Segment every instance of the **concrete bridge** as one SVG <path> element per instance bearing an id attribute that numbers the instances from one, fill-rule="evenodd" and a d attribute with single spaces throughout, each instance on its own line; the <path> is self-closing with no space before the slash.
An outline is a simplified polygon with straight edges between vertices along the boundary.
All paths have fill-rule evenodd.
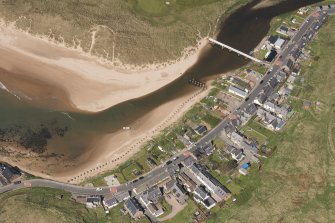
<path id="1" fill-rule="evenodd" d="M 209 42 L 210 42 L 217 45 L 222 46 L 220 47 L 225 48 L 238 54 L 239 55 L 243 56 L 247 58 L 263 65 L 265 64 L 265 62 L 256 58 L 253 57 L 232 47 L 231 47 L 216 40 L 211 38 L 208 38 Z"/>

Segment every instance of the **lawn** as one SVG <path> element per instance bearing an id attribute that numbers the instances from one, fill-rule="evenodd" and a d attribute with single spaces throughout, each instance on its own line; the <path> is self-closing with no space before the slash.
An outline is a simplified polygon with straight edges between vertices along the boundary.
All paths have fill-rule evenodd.
<path id="1" fill-rule="evenodd" d="M 266 136 L 250 127 L 249 125 L 245 125 L 242 129 L 244 134 L 248 137 L 248 138 L 257 140 L 257 141 L 259 145 L 263 145 L 266 142 L 267 138 Z"/>
<path id="2" fill-rule="evenodd" d="M 172 219 L 170 220 L 164 221 L 164 223 L 193 223 L 192 216 L 198 209 L 197 207 L 191 199 L 188 199 L 187 204 L 187 206 Z"/>
<path id="3" fill-rule="evenodd" d="M 165 4 L 165 1 L 161 0 L 137 0 L 137 3 L 141 10 L 142 9 L 145 13 L 149 14 L 158 15 L 162 15 L 163 13 L 168 11 L 167 4 Z"/>

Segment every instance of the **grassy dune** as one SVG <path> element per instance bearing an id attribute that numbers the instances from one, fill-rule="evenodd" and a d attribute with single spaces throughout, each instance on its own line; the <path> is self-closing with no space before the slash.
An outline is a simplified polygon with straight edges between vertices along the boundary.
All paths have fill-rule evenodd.
<path id="1" fill-rule="evenodd" d="M 40 34 L 48 36 L 56 41 L 64 42 L 69 46 L 81 46 L 85 52 L 90 52 L 93 32 L 95 31 L 95 42 L 90 53 L 113 60 L 113 56 L 125 63 L 140 64 L 165 61 L 178 58 L 185 47 L 195 46 L 197 38 L 206 36 L 209 32 L 213 32 L 218 18 L 239 5 L 248 1 L 244 0 L 119 0 L 103 0 L 99 1 L 93 0 L 11 0 L 0 3 L 0 17 L 12 22 L 16 21 L 16 26 L 35 34 Z"/>

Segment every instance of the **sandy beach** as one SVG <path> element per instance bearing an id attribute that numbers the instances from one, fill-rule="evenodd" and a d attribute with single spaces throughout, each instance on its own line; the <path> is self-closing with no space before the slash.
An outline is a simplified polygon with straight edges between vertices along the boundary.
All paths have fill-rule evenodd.
<path id="1" fill-rule="evenodd" d="M 4 25 L 3 22 L 0 26 L 0 68 L 14 76 L 17 80 L 27 78 L 31 79 L 35 81 L 35 89 L 45 88 L 44 82 L 64 91 L 68 96 L 73 107 L 82 111 L 91 112 L 99 112 L 119 103 L 127 100 L 140 97 L 150 93 L 164 86 L 177 78 L 196 61 L 200 51 L 207 43 L 206 39 L 201 40 L 196 48 L 187 48 L 180 59 L 162 64 L 153 64 L 140 67 L 134 67 L 130 65 L 114 66 L 100 58 L 94 57 L 82 52 L 80 49 L 70 49 L 58 44 L 53 43 L 42 37 L 35 37 L 25 32 L 16 29 L 10 25 Z M 38 98 L 39 93 L 31 91 L 32 86 L 28 87 L 24 85 L 20 85 L 20 91 L 33 100 Z M 7 88 L 15 88 L 12 82 L 5 79 L 9 78 L 0 71 L 0 80 L 5 84 Z M 70 106 L 65 106 L 63 110 L 71 110 Z"/>
<path id="2" fill-rule="evenodd" d="M 22 99 L 26 99 L 37 105 L 50 107 L 50 98 L 57 98 L 58 102 L 53 108 L 62 111 L 100 112 L 121 102 L 146 95 L 164 86 L 179 77 L 186 70 L 195 63 L 201 50 L 207 43 L 206 39 L 201 40 L 195 48 L 186 48 L 182 58 L 162 64 L 154 64 L 138 67 L 127 65 L 115 66 L 107 61 L 84 53 L 79 49 L 70 49 L 60 44 L 56 44 L 43 37 L 36 37 L 7 25 L 0 24 L 0 79 L 2 88 Z M 133 123 L 129 131 L 120 130 L 109 134 L 103 133 L 93 143 L 92 148 L 74 158 L 59 154 L 55 151 L 49 151 L 43 154 L 38 154 L 25 150 L 21 150 L 10 146 L 0 152 L 4 154 L 0 159 L 20 168 L 26 172 L 42 177 L 65 182 L 78 183 L 88 177 L 103 171 L 111 169 L 124 162 L 137 152 L 143 143 L 159 133 L 163 129 L 175 121 L 197 101 L 201 100 L 208 92 L 200 89 L 160 105 Z"/>

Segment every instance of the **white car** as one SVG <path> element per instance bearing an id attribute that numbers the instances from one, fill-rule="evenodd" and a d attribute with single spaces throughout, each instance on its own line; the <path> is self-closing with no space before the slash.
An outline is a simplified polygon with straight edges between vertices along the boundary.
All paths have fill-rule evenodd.
<path id="1" fill-rule="evenodd" d="M 102 188 L 98 187 L 97 189 L 96 187 L 96 191 L 102 191 Z"/>

